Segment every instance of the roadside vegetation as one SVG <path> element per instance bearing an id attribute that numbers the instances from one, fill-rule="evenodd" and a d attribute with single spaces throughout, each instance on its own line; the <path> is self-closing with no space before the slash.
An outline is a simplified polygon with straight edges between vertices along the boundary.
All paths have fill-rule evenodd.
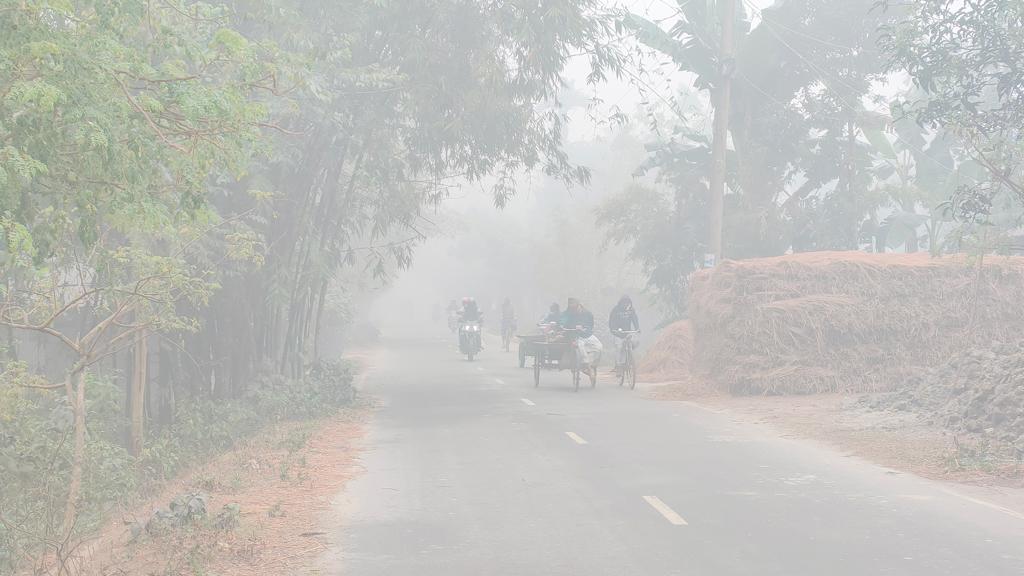
<path id="1" fill-rule="evenodd" d="M 556 99 L 568 53 L 588 52 L 594 82 L 618 66 L 616 49 L 606 42 L 613 23 L 594 1 L 560 1 L 532 7 L 454 2 L 119 2 L 0 2 L 0 322 L 4 338 L 0 393 L 0 571 L 71 567 L 82 540 L 115 504 L 227 448 L 272 421 L 331 413 L 351 398 L 349 369 L 338 363 L 345 332 L 368 287 L 409 263 L 413 247 L 433 232 L 425 211 L 445 198 L 452 181 L 476 182 L 494 173 L 493 198 L 499 204 L 512 198 L 517 174 L 536 169 L 569 185 L 587 183 L 588 171 L 571 163 L 561 148 L 564 114 L 535 104 Z"/>
<path id="2" fill-rule="evenodd" d="M 949 469 L 980 468 L 1021 477 L 1021 376 L 1016 369 L 1022 322 L 1017 301 L 1024 288 L 1022 245 L 1021 85 L 1023 15 L 1017 3 L 989 0 L 974 3 L 800 0 L 759 8 L 750 2 L 740 2 L 735 59 L 729 66 L 733 95 L 728 129 L 732 140 L 724 225 L 726 263 L 713 270 L 699 270 L 707 246 L 708 175 L 711 170 L 710 105 L 693 94 L 713 94 L 723 79 L 716 15 L 703 3 L 686 3 L 666 22 L 630 16 L 624 23 L 657 60 L 673 64 L 646 68 L 652 134 L 648 159 L 638 170 L 649 179 L 610 198 L 597 214 L 611 241 L 625 246 L 647 274 L 648 286 L 672 321 L 642 359 L 646 380 L 675 382 L 659 396 L 845 394 L 853 399 L 822 419 L 851 418 L 850 426 L 874 426 L 856 415 L 862 410 L 891 412 L 893 423 L 904 416 L 941 434 L 941 455 Z M 876 441 L 910 446 L 915 429 L 895 424 L 899 432 Z M 661 90 L 666 78 L 686 85 L 674 93 Z"/>

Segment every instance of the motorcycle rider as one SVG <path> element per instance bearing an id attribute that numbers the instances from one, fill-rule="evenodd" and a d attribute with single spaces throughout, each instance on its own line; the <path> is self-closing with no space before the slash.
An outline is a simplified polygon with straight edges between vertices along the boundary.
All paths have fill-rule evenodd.
<path id="1" fill-rule="evenodd" d="M 475 299 L 471 297 L 465 297 L 462 302 L 462 306 L 459 315 L 460 322 L 472 322 L 470 321 L 482 322 L 482 315 Z"/>
<path id="2" fill-rule="evenodd" d="M 566 310 L 561 317 L 560 324 L 565 329 L 575 329 L 579 332 L 577 342 L 580 354 L 585 364 L 580 370 L 586 374 L 595 382 L 597 374 L 597 366 L 603 346 L 599 339 L 593 333 L 594 321 L 593 314 L 583 306 L 578 298 L 569 298 Z"/>
<path id="3" fill-rule="evenodd" d="M 640 327 L 638 317 L 631 299 L 628 295 L 623 295 L 610 313 L 608 323 L 610 331 L 615 338 L 616 356 L 616 374 L 621 369 L 625 361 L 625 349 L 624 340 L 626 336 L 625 332 L 639 331 Z"/>
<path id="4" fill-rule="evenodd" d="M 460 328 L 459 332 L 460 348 L 465 347 L 465 334 L 461 327 L 467 323 L 476 322 L 482 326 L 483 320 L 483 316 L 475 299 L 471 297 L 464 297 L 462 301 L 462 307 L 458 315 L 458 319 Z M 483 349 L 482 340 L 479 348 Z"/>

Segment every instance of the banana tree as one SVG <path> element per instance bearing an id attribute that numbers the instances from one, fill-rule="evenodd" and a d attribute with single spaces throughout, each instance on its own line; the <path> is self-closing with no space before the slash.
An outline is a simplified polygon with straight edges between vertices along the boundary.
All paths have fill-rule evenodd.
<path id="1" fill-rule="evenodd" d="M 878 15 L 871 12 L 872 0 L 797 0 L 776 3 L 756 13 L 760 22 L 753 27 L 741 1 L 737 25 L 735 58 L 727 62 L 719 59 L 715 2 L 680 0 L 674 24 L 668 29 L 632 14 L 624 19 L 623 27 L 633 30 L 639 42 L 671 58 L 680 71 L 693 75 L 693 89 L 713 91 L 724 73 L 734 78 L 729 130 L 737 162 L 737 185 L 731 191 L 751 219 L 742 225 L 744 214 L 726 214 L 726 229 L 753 224 L 764 245 L 804 204 L 822 200 L 818 196 L 840 193 L 848 196 L 860 194 L 865 171 L 856 120 L 861 110 L 860 99 L 869 91 L 872 79 L 882 68 L 873 49 Z M 863 215 L 860 210 L 852 210 L 843 226 L 855 229 Z M 808 171 L 821 172 L 809 178 Z M 732 256 L 743 256 L 734 249 Z"/>

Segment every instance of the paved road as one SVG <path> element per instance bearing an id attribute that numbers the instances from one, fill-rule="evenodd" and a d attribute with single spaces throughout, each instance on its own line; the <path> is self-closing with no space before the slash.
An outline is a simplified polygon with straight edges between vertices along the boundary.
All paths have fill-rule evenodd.
<path id="1" fill-rule="evenodd" d="M 325 573 L 358 576 L 609 575 L 782 576 L 955 575 L 1024 575 L 1024 516 L 949 492 L 949 487 L 878 467 L 802 442 L 783 439 L 762 428 L 690 404 L 649 400 L 609 382 L 573 394 L 567 374 L 545 373 L 541 388 L 533 389 L 530 371 L 515 369 L 511 356 L 489 348 L 478 362 L 467 363 L 444 341 L 392 342 L 365 386 L 382 404 L 368 437 L 363 473 L 339 499 L 337 511 L 347 526 L 332 538 L 337 548 L 327 556 Z"/>

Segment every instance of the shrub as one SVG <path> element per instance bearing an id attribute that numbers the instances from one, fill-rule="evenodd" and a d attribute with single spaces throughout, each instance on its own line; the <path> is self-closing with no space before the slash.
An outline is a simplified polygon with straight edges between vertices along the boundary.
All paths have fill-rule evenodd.
<path id="1" fill-rule="evenodd" d="M 254 434 L 271 422 L 317 418 L 333 414 L 352 400 L 352 370 L 345 362 L 323 362 L 312 367 L 302 381 L 291 381 L 275 375 L 262 376 L 243 399 L 223 401 L 200 397 L 180 403 L 171 425 L 149 437 L 138 460 L 130 456 L 123 445 L 124 418 L 121 389 L 108 379 L 90 377 L 87 388 L 87 452 L 81 509 L 77 526 L 80 532 L 96 528 L 110 509 L 143 487 L 173 477 L 185 469 L 234 446 L 239 439 Z M 43 549 L 50 537 L 57 531 L 70 473 L 72 416 L 61 389 L 32 388 L 49 384 L 29 375 L 23 363 L 8 363 L 0 374 L 0 514 L 0 572 L 16 571 L 27 557 Z"/>

